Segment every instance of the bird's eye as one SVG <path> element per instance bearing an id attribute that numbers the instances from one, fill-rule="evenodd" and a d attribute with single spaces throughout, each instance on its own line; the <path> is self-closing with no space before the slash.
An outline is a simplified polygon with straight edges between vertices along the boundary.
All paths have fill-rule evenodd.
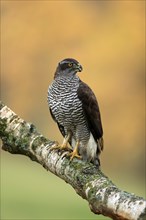
<path id="1" fill-rule="evenodd" d="M 68 66 L 71 67 L 73 66 L 73 63 L 68 63 Z"/>

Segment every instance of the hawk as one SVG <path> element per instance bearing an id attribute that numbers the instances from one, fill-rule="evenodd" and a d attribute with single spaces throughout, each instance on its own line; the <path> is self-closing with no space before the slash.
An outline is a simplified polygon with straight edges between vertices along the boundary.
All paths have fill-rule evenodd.
<path id="1" fill-rule="evenodd" d="M 76 72 L 82 72 L 82 67 L 78 61 L 72 58 L 68 58 L 61 61 L 58 65 L 54 75 L 54 79 L 48 90 L 48 101 L 50 112 L 52 117 L 58 125 L 60 131 L 64 138 L 62 145 L 53 148 L 66 149 L 70 149 L 68 143 L 70 144 L 72 151 L 69 155 L 71 160 L 75 157 L 83 159 L 85 161 L 90 162 L 98 166 L 100 165 L 99 155 L 103 147 L 103 132 L 100 112 L 97 100 L 93 92 L 87 84 L 81 81 Z"/>

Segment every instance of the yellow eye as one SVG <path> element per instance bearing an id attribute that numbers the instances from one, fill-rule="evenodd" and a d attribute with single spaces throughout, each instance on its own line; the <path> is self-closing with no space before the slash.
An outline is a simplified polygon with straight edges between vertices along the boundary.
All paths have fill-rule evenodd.
<path id="1" fill-rule="evenodd" d="M 73 63 L 68 63 L 68 66 L 71 67 L 73 66 Z"/>

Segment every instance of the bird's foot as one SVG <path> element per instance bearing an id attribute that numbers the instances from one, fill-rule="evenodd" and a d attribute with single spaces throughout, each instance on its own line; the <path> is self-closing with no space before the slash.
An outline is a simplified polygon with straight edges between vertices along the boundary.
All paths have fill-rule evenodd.
<path id="1" fill-rule="evenodd" d="M 60 144 L 56 142 L 56 145 L 51 148 L 51 150 L 55 149 L 62 150 L 69 150 L 69 151 L 73 149 L 69 146 L 68 145 L 71 134 L 72 133 L 67 133 L 69 134 L 65 137 L 64 138 L 63 142 L 60 146 Z"/>
<path id="2" fill-rule="evenodd" d="M 75 157 L 79 159 L 83 158 L 78 154 L 76 147 L 73 151 L 73 152 L 67 154 L 67 157 L 70 157 L 70 161 L 72 161 L 74 157 Z"/>
<path id="3" fill-rule="evenodd" d="M 60 151 L 65 150 L 71 150 L 71 146 L 70 148 L 67 143 L 64 143 L 60 145 L 57 141 L 56 144 L 56 145 L 52 147 L 51 146 L 51 150 L 57 149 L 58 150 L 62 150 Z"/>

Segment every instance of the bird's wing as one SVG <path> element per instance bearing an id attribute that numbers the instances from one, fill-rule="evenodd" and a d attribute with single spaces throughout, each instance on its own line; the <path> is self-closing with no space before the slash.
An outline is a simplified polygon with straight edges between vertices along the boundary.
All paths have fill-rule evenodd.
<path id="1" fill-rule="evenodd" d="M 92 91 L 89 86 L 80 80 L 79 85 L 78 92 L 77 90 L 78 96 L 82 103 L 82 107 L 88 124 L 90 130 L 96 142 L 103 136 L 103 131 L 102 126 L 100 113 L 99 108 L 96 97 Z"/>
<path id="2" fill-rule="evenodd" d="M 58 123 L 55 117 L 52 112 L 51 108 L 49 108 L 50 112 L 51 115 L 53 119 L 57 124 L 60 131 L 63 136 L 64 138 L 66 134 L 65 133 L 64 127 L 60 124 Z"/>
<path id="3" fill-rule="evenodd" d="M 52 111 L 50 107 L 49 106 L 50 113 L 54 121 L 57 122 L 55 116 L 54 116 Z"/>

